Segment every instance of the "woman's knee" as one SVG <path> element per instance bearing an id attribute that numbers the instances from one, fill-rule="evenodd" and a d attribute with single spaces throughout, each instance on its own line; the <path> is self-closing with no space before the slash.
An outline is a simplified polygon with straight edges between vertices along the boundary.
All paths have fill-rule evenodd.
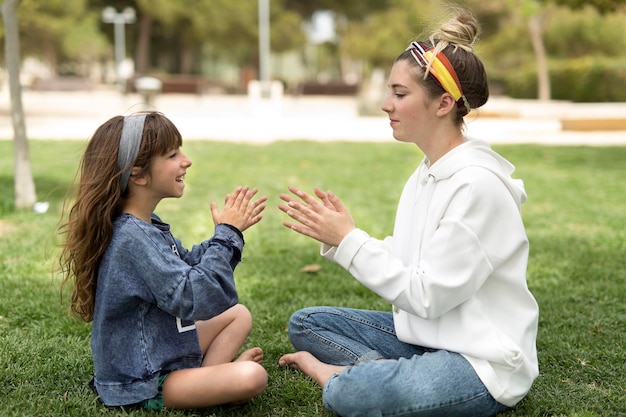
<path id="1" fill-rule="evenodd" d="M 324 318 L 334 309 L 331 307 L 308 307 L 296 311 L 291 316 L 288 323 L 288 327 L 290 331 L 301 331 L 313 327 L 324 327 Z"/>
<path id="2" fill-rule="evenodd" d="M 289 332 L 296 331 L 300 329 L 303 321 L 306 316 L 306 314 L 302 313 L 307 309 L 303 309 L 293 312 L 288 321 L 288 328 Z"/>
<path id="3" fill-rule="evenodd" d="M 314 307 L 307 308 L 301 309 L 292 314 L 288 322 L 288 332 L 290 340 L 294 347 L 298 348 L 300 339 L 307 338 L 309 334 L 308 330 L 311 326 L 315 326 L 313 317 L 314 313 L 318 312 L 320 308 Z"/>

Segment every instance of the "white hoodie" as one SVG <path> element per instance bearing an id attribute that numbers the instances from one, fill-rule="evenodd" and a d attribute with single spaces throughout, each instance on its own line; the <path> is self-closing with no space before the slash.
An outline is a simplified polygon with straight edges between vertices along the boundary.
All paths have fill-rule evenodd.
<path id="1" fill-rule="evenodd" d="M 429 168 L 424 160 L 406 184 L 398 206 L 393 235 L 383 241 L 372 238 L 358 228 L 346 236 L 337 248 L 322 247 L 322 255 L 345 268 L 358 280 L 393 305 L 396 334 L 401 341 L 426 347 L 442 349 L 460 353 L 468 360 L 493 397 L 502 404 L 513 406 L 526 395 L 538 373 L 536 346 L 538 306 L 527 286 L 526 273 L 529 247 L 519 207 L 526 199 L 522 181 L 510 178 L 515 168 L 482 141 L 470 140 L 450 151 Z"/>

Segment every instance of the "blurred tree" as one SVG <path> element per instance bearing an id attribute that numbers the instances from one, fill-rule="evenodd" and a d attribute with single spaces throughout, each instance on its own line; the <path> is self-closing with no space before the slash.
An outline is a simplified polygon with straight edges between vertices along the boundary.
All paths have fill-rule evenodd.
<path id="1" fill-rule="evenodd" d="M 382 63 L 389 66 L 392 61 L 387 59 L 393 50 L 393 45 L 385 44 L 383 48 L 378 48 L 389 36 L 389 31 L 396 33 L 403 33 L 402 22 L 388 20 L 390 8 L 395 10 L 397 0 L 345 0 L 340 2 L 332 0 L 317 0 L 313 2 L 305 2 L 297 0 L 285 0 L 285 8 L 298 12 L 306 19 L 310 19 L 315 12 L 322 10 L 332 11 L 335 19 L 335 31 L 336 37 L 333 42 L 326 42 L 318 47 L 319 51 L 319 58 L 328 62 L 334 62 L 337 68 L 328 67 L 324 68 L 325 72 L 332 74 L 337 73 L 339 78 L 345 78 L 348 71 L 354 72 L 355 67 L 362 68 L 357 71 L 360 75 L 356 81 L 360 83 L 363 71 L 362 66 L 371 59 L 374 67 Z M 411 4 L 411 10 L 404 11 L 409 15 L 417 2 L 404 2 Z M 330 58 L 329 54 L 335 54 L 334 60 Z M 427 0 L 419 3 L 428 3 Z"/>
<path id="2" fill-rule="evenodd" d="M 5 41 L 5 56 L 8 72 L 11 103 L 11 115 L 14 132 L 14 175 L 15 207 L 20 208 L 32 207 L 36 200 L 35 186 L 30 165 L 29 151 L 22 100 L 22 94 L 20 80 L 20 42 L 18 26 L 18 15 L 17 10 L 20 0 L 5 0 L 2 5 Z"/>
<path id="3" fill-rule="evenodd" d="M 197 22 L 206 43 L 222 57 L 245 68 L 257 71 L 259 62 L 258 49 L 259 26 L 258 17 L 258 0 L 240 0 L 236 2 L 229 0 L 214 0 L 204 3 L 203 15 L 207 18 Z M 302 17 L 293 11 L 285 10 L 282 1 L 270 1 L 270 48 L 273 53 L 278 53 L 303 47 L 306 40 L 302 28 Z"/>
<path id="4" fill-rule="evenodd" d="M 483 58 L 490 72 L 490 80 L 497 85 L 503 72 L 507 71 L 511 68 L 522 68 L 534 61 L 536 67 L 537 81 L 537 97 L 541 100 L 549 100 L 551 96 L 550 80 L 548 65 L 548 57 L 543 38 L 543 25 L 547 6 L 540 0 L 509 0 L 505 2 L 489 3 L 478 0 L 469 0 L 465 2 L 473 10 L 482 24 L 484 16 L 489 24 L 484 27 L 483 41 L 477 44 L 476 50 L 484 52 Z"/>
<path id="5" fill-rule="evenodd" d="M 569 59 L 581 57 L 622 57 L 626 51 L 626 13 L 612 13 L 602 14 L 592 6 L 587 6 L 579 10 L 561 8 L 551 11 L 546 18 L 544 33 L 546 47 L 555 59 Z"/>
<path id="6" fill-rule="evenodd" d="M 228 0 L 135 0 L 131 5 L 137 9 L 138 19 L 135 57 L 137 73 L 147 73 L 156 69 L 161 72 L 186 74 L 201 73 L 205 50 L 209 49 L 221 59 L 246 68 L 255 68 L 258 64 L 258 0 L 240 0 L 235 2 Z M 302 20 L 298 13 L 284 10 L 280 1 L 272 1 L 271 6 L 271 48 L 274 53 L 296 48 L 304 44 L 304 35 L 300 29 Z"/>
<path id="7" fill-rule="evenodd" d="M 390 0 L 389 8 L 372 13 L 367 17 L 361 20 L 351 22 L 344 32 L 344 42 L 340 45 L 342 53 L 352 57 L 362 59 L 370 63 L 374 67 L 389 68 L 395 59 L 407 46 L 414 39 L 428 37 L 433 29 L 434 16 L 442 11 L 439 1 L 427 0 L 416 2 L 412 0 Z"/>
<path id="8" fill-rule="evenodd" d="M 104 36 L 98 29 L 99 16 L 93 13 L 88 12 L 73 25 L 69 29 L 61 39 L 60 47 L 61 51 L 60 68 L 57 68 L 57 72 L 63 74 L 76 74 L 88 77 L 92 75 L 92 70 L 94 65 L 107 55 L 109 49 L 107 40 Z"/>
<path id="9" fill-rule="evenodd" d="M 101 56 L 105 52 L 103 39 L 96 27 L 96 16 L 88 12 L 86 0 L 22 0 L 19 5 L 20 19 L 20 40 L 23 47 L 23 56 L 34 56 L 39 58 L 48 65 L 52 73 L 57 73 L 67 71 L 72 72 L 77 68 L 73 66 L 64 66 L 68 69 L 60 69 L 58 64 L 81 62 L 83 71 L 88 69 L 88 63 Z"/>
<path id="10" fill-rule="evenodd" d="M 271 0 L 271 52 L 294 51 L 302 56 L 304 67 L 312 68 L 311 75 L 322 73 L 312 60 L 316 60 L 329 75 L 359 83 L 376 68 L 388 69 L 395 58 L 412 38 L 429 34 L 435 24 L 440 23 L 447 6 L 461 3 L 471 8 L 478 17 L 483 29 L 482 41 L 475 48 L 489 66 L 491 78 L 497 82 L 513 71 L 537 64 L 543 77 L 549 53 L 551 59 L 576 54 L 587 45 L 593 45 L 599 54 L 624 55 L 619 29 L 614 32 L 614 42 L 598 43 L 597 38 L 609 39 L 614 26 L 601 23 L 593 31 L 585 27 L 561 25 L 563 33 L 561 41 L 552 27 L 559 27 L 559 22 L 550 18 L 555 9 L 572 8 L 572 22 L 591 14 L 580 7 L 593 7 L 603 14 L 604 23 L 620 14 L 613 10 L 626 10 L 626 0 L 509 0 L 505 2 L 486 2 L 482 0 L 337 0 Z M 22 17 L 19 23 L 23 55 L 41 57 L 55 72 L 87 74 L 91 64 L 112 53 L 113 25 L 101 22 L 102 8 L 112 6 L 120 11 L 129 6 L 135 8 L 138 20 L 136 24 L 126 25 L 126 51 L 135 57 L 136 73 L 157 73 L 219 74 L 224 62 L 253 77 L 258 65 L 258 0 L 22 0 L 19 7 Z M 335 17 L 335 38 L 316 47 L 307 46 L 303 25 L 320 9 L 331 10 Z M 575 46 L 568 36 L 578 36 Z M 542 41 L 547 43 L 548 51 L 542 50 Z"/>
<path id="11" fill-rule="evenodd" d="M 626 0 L 550 0 L 556 4 L 561 5 L 569 7 L 573 9 L 581 9 L 587 6 L 591 6 L 598 10 L 601 13 L 606 13 L 626 9 Z"/>
<path id="12" fill-rule="evenodd" d="M 535 55 L 537 70 L 538 99 L 542 101 L 546 101 L 551 99 L 551 94 L 550 79 L 548 65 L 548 59 L 543 39 L 542 14 L 542 8 L 540 3 L 536 0 L 517 0 L 521 15 L 526 20 L 531 42 Z"/>
<path id="13" fill-rule="evenodd" d="M 202 29 L 199 23 L 205 19 L 203 6 L 204 2 L 193 0 L 180 1 L 164 0 L 136 0 L 139 17 L 139 32 L 137 40 L 136 62 L 142 64 L 137 67 L 137 72 L 150 72 L 150 68 L 159 67 L 160 72 L 170 72 L 184 74 L 198 73 L 200 69 L 200 59 L 198 55 L 202 41 Z"/>
<path id="14" fill-rule="evenodd" d="M 343 0 L 339 2 L 335 0 L 320 0 L 312 1 L 290 0 L 284 0 L 284 8 L 288 10 L 294 10 L 306 18 L 310 18 L 316 11 L 323 10 L 329 10 L 333 11 L 337 14 L 343 16 L 351 21 L 364 19 L 371 14 L 380 11 L 385 10 L 392 6 L 393 0 Z"/>
<path id="15" fill-rule="evenodd" d="M 551 96 L 550 79 L 548 65 L 548 58 L 544 44 L 543 33 L 544 32 L 542 11 L 544 10 L 544 3 L 538 0 L 513 0 L 524 19 L 526 19 L 531 41 L 535 55 L 537 66 L 538 88 L 538 98 L 541 100 L 549 100 Z M 626 4 L 626 0 L 551 0 L 555 3 L 573 8 L 581 8 L 587 6 L 591 6 L 603 13 L 614 11 Z"/>

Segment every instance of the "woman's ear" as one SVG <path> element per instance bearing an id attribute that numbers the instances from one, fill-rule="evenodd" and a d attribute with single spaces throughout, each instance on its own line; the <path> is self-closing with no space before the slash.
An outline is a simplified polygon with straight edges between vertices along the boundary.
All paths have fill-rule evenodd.
<path id="1" fill-rule="evenodd" d="M 437 115 L 442 117 L 448 114 L 452 111 L 454 111 L 457 107 L 456 101 L 454 99 L 449 93 L 445 93 L 440 96 L 439 106 L 437 110 Z"/>
<path id="2" fill-rule="evenodd" d="M 132 181 L 132 183 L 138 186 L 144 186 L 147 184 L 148 180 L 147 176 L 143 170 L 140 167 L 134 166 L 131 171 L 129 182 Z"/>

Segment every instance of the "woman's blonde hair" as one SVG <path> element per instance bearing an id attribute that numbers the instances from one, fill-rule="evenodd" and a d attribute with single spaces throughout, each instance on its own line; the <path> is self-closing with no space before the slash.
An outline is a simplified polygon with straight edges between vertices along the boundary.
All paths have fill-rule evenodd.
<path id="1" fill-rule="evenodd" d="M 474 43 L 478 40 L 480 33 L 480 25 L 469 10 L 461 8 L 454 8 L 453 17 L 443 24 L 429 36 L 428 40 L 421 42 L 432 48 L 433 54 L 443 53 L 449 61 L 457 75 L 463 94 L 472 109 L 479 108 L 487 102 L 489 95 L 488 79 L 483 64 L 473 50 Z M 412 56 L 409 49 L 397 57 L 396 61 L 407 61 L 411 67 L 414 79 L 424 87 L 430 97 L 436 97 L 446 92 L 436 80 L 435 77 L 427 76 Z M 463 122 L 463 115 L 462 111 L 458 111 L 455 120 L 460 126 Z"/>
<path id="2" fill-rule="evenodd" d="M 88 144 L 82 158 L 75 182 L 77 186 L 75 201 L 69 212 L 67 222 L 61 225 L 60 230 L 65 236 L 65 240 L 61 247 L 59 263 L 63 277 L 61 292 L 69 281 L 73 279 L 73 289 L 71 301 L 71 311 L 88 323 L 93 319 L 96 286 L 99 263 L 112 237 L 113 229 L 113 222 L 121 213 L 123 201 L 128 192 L 122 193 L 120 186 L 120 177 L 123 171 L 118 165 L 118 155 L 120 138 L 124 122 L 124 116 L 115 116 L 98 127 Z M 140 168 L 142 172 L 149 173 L 151 157 L 163 154 L 182 145 L 182 138 L 178 130 L 172 122 L 159 112 L 145 112 L 145 121 L 138 153 L 132 165 Z"/>

